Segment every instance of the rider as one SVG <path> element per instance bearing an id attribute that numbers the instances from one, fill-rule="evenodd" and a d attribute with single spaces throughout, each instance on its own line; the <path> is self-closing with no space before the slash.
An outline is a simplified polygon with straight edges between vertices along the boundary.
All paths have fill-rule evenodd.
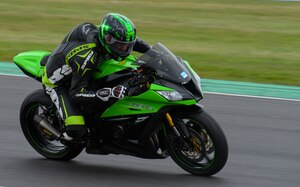
<path id="1" fill-rule="evenodd" d="M 124 97 L 125 86 L 119 85 L 112 88 L 103 88 L 97 91 L 87 90 L 86 88 L 94 70 L 97 68 L 98 64 L 106 60 L 113 59 L 119 61 L 123 60 L 130 54 L 132 50 L 142 53 L 147 52 L 151 47 L 136 36 L 136 29 L 133 23 L 128 18 L 123 15 L 112 13 L 108 13 L 103 19 L 99 28 L 90 23 L 84 23 L 78 26 L 68 33 L 58 47 L 53 51 L 48 60 L 42 79 L 45 91 L 51 98 L 65 124 L 66 130 L 64 134 L 66 138 L 78 140 L 86 135 L 85 121 L 79 107 L 85 106 L 97 100 L 108 101 L 111 97 L 120 99 Z"/>

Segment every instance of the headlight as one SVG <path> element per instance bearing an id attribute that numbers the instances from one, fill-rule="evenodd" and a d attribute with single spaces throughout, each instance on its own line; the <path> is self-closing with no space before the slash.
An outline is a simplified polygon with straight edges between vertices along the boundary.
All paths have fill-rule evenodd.
<path id="1" fill-rule="evenodd" d="M 156 92 L 165 98 L 170 101 L 178 101 L 183 99 L 182 95 L 178 92 L 176 91 L 158 91 Z"/>

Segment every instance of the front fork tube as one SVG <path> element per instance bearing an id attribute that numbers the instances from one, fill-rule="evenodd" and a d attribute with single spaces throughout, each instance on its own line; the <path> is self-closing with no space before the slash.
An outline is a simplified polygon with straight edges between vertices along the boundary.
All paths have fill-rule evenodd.
<path id="1" fill-rule="evenodd" d="M 165 115 L 169 125 L 174 132 L 176 136 L 181 137 L 182 135 L 182 138 L 187 139 L 190 137 L 190 134 L 184 123 L 181 119 L 177 118 L 176 117 L 172 119 L 172 118 L 169 113 L 165 113 L 167 114 Z M 174 123 L 173 121 L 175 121 L 175 125 Z M 179 127 L 179 132 L 178 130 Z"/>
<path id="2" fill-rule="evenodd" d="M 167 114 L 165 115 L 169 125 L 175 134 L 176 136 L 180 137 L 181 136 L 179 132 L 175 126 L 175 124 L 174 124 L 172 119 L 169 113 L 165 113 Z"/>
<path id="3" fill-rule="evenodd" d="M 169 125 L 175 134 L 181 141 L 183 145 L 186 149 L 188 149 L 190 148 L 190 144 L 187 142 L 190 142 L 189 137 L 190 139 L 190 135 L 189 132 L 186 127 L 184 123 L 184 122 L 179 119 L 174 118 L 175 120 L 175 125 L 172 118 L 169 113 L 165 113 L 167 114 L 165 115 Z M 179 127 L 179 132 L 178 130 Z"/>

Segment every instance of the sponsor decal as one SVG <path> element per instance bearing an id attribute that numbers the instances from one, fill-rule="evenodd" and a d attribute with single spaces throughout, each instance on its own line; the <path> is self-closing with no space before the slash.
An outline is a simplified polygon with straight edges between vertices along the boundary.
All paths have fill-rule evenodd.
<path id="1" fill-rule="evenodd" d="M 155 110 L 151 107 L 146 105 L 135 103 L 133 103 L 129 106 L 136 108 L 148 110 Z"/>
<path id="2" fill-rule="evenodd" d="M 185 78 L 188 76 L 186 72 L 183 71 L 181 74 L 182 77 Z"/>
<path id="3" fill-rule="evenodd" d="M 58 95 L 54 89 L 50 87 L 46 86 L 46 92 L 50 97 L 52 101 L 55 105 L 62 119 L 63 119 L 63 115 L 62 108 L 61 109 L 59 100 Z"/>
<path id="4" fill-rule="evenodd" d="M 81 67 L 82 70 L 84 70 L 87 63 L 90 59 L 94 53 L 92 50 L 91 53 L 88 55 L 83 64 Z"/>
<path id="5" fill-rule="evenodd" d="M 66 61 L 67 64 L 68 62 L 73 56 L 82 51 L 95 47 L 97 45 L 94 43 L 89 43 L 91 44 L 86 44 L 79 46 L 75 48 L 71 51 L 70 51 L 66 57 L 65 61 Z"/>
<path id="6" fill-rule="evenodd" d="M 87 98 L 95 97 L 95 94 L 90 94 L 78 93 L 80 94 L 76 94 L 76 97 L 89 97 Z"/>
<path id="7" fill-rule="evenodd" d="M 54 71 L 52 76 L 49 79 L 49 81 L 53 84 L 57 82 L 62 79 L 65 75 L 69 75 L 72 71 L 71 67 L 68 65 L 63 65 L 62 67 Z"/>
<path id="8" fill-rule="evenodd" d="M 90 30 L 90 26 L 92 26 L 90 24 L 87 24 L 83 25 L 83 32 L 87 35 Z"/>

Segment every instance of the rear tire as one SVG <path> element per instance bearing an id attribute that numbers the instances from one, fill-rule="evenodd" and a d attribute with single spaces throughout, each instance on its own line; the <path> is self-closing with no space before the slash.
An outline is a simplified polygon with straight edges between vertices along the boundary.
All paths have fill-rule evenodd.
<path id="1" fill-rule="evenodd" d="M 179 118 L 183 119 L 190 133 L 190 139 L 192 143 L 192 148 L 188 150 L 183 150 L 180 145 L 179 140 L 175 138 L 173 131 L 169 131 L 168 144 L 167 148 L 168 152 L 171 157 L 181 168 L 194 175 L 205 176 L 210 176 L 215 174 L 221 170 L 224 166 L 227 160 L 228 156 L 228 146 L 226 138 L 222 130 L 218 124 L 206 111 L 201 111 L 190 115 L 180 116 L 180 114 L 176 114 Z"/>
<path id="2" fill-rule="evenodd" d="M 59 141 L 52 138 L 41 130 L 41 127 L 34 121 L 34 117 L 36 114 L 39 115 L 48 107 L 51 106 L 52 103 L 49 97 L 45 95 L 43 90 L 36 90 L 26 97 L 22 104 L 20 111 L 20 121 L 23 133 L 25 137 L 32 147 L 39 153 L 45 157 L 49 159 L 58 160 L 70 160 L 74 158 L 80 154 L 84 147 L 85 146 L 74 144 L 67 144 L 69 145 L 64 144 Z"/>

